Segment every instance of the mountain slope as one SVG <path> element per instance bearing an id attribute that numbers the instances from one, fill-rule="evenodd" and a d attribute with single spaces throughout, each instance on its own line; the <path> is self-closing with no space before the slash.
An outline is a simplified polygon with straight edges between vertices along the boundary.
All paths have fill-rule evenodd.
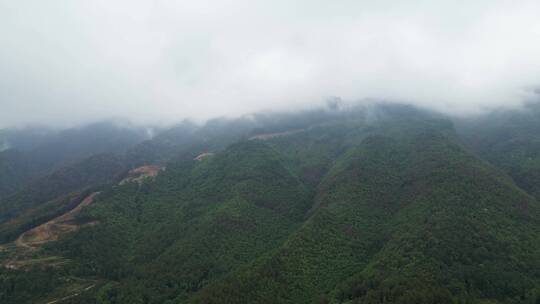
<path id="1" fill-rule="evenodd" d="M 81 271 L 94 271 L 111 279 L 125 280 L 125 284 L 120 284 L 118 296 L 126 302 L 135 302 L 145 298 L 156 304 L 192 292 L 273 248 L 285 239 L 301 221 L 305 212 L 310 206 L 308 193 L 303 184 L 290 173 L 277 153 L 268 147 L 257 142 L 244 142 L 233 145 L 223 152 L 204 161 L 193 161 L 172 166 L 158 176 L 154 183 L 146 185 L 127 184 L 96 198 L 96 203 L 89 207 L 87 216 L 102 223 L 94 229 L 84 230 L 54 245 L 64 255 L 81 261 L 82 265 L 91 263 L 96 268 Z"/>
<path id="2" fill-rule="evenodd" d="M 316 201 L 319 207 L 300 229 L 273 255 L 260 261 L 255 265 L 201 291 L 191 302 L 198 303 L 311 303 L 320 299 L 341 302 L 354 301 L 360 303 L 452 303 L 456 301 L 476 301 L 487 299 L 506 303 L 526 298 L 539 283 L 540 229 L 540 206 L 536 201 L 514 186 L 511 181 L 463 151 L 459 145 L 439 131 L 421 128 L 415 132 L 410 129 L 405 132 L 392 130 L 386 134 L 369 136 L 357 147 L 351 149 L 338 160 L 320 185 Z M 339 286 L 346 279 L 350 283 Z"/>
<path id="3" fill-rule="evenodd" d="M 120 154 L 148 138 L 145 129 L 121 126 L 111 122 L 102 122 L 81 127 L 58 131 L 49 130 L 45 128 L 41 129 L 28 129 L 0 130 L 0 147 L 3 145 L 9 148 L 0 152 L 0 200 L 4 199 L 36 181 L 66 166 L 75 164 L 89 157 L 100 154 Z"/>
<path id="4" fill-rule="evenodd" d="M 398 105 L 382 105 L 376 107 L 339 112 L 312 112 L 297 115 L 243 119 L 229 122 L 218 120 L 200 128 L 189 124 L 182 124 L 137 146 L 120 159 L 124 169 L 155 162 L 163 167 L 156 176 L 119 183 L 120 178 L 104 179 L 106 186 L 83 182 L 71 193 L 54 193 L 52 202 L 36 204 L 33 215 L 43 214 L 51 206 L 75 204 L 86 196 L 81 191 L 101 191 L 73 220 L 77 223 L 94 223 L 27 253 L 10 243 L 0 250 L 0 259 L 27 258 L 20 269 L 0 269 L 0 300 L 7 303 L 46 302 L 78 294 L 66 302 L 82 303 L 532 303 L 540 299 L 540 204 L 501 170 L 470 153 L 461 143 L 450 121 L 436 114 Z M 41 287 L 31 292 L 13 287 L 23 281 L 42 282 Z"/>
<path id="5" fill-rule="evenodd" d="M 534 196 L 540 199 L 540 103 L 532 103 L 519 110 L 497 111 L 482 117 L 468 120 L 460 120 L 456 122 L 460 135 L 471 149 L 481 157 L 489 161 L 509 174 L 519 186 Z"/>

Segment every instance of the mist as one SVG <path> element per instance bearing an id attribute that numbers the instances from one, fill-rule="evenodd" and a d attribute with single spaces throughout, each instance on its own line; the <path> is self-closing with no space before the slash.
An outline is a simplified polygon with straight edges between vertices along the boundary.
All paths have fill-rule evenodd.
<path id="1" fill-rule="evenodd" d="M 372 98 L 404 102 L 456 115 L 474 114 L 501 107 L 517 107 L 533 97 L 540 84 L 540 1 L 376 1 L 241 1 L 235 0 L 213 1 L 26 1 L 0 0 L 0 128 L 36 124 L 67 126 L 120 116 L 138 123 L 171 123 L 187 118 L 201 121 L 216 116 L 233 116 L 265 110 L 298 110 L 322 105 L 330 96 L 340 96 L 344 101 L 356 102 Z"/>

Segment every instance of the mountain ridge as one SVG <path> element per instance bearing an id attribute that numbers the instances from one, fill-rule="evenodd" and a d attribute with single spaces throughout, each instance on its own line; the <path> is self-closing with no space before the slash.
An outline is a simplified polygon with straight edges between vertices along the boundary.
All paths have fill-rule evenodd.
<path id="1" fill-rule="evenodd" d="M 22 270 L 0 270 L 0 277 L 7 286 L 18 280 L 51 281 L 33 292 L 36 297 L 69 296 L 66 290 L 78 288 L 64 278 L 72 277 L 92 287 L 71 300 L 80 303 L 443 303 L 535 303 L 540 297 L 540 205 L 534 193 L 520 188 L 507 169 L 488 159 L 478 158 L 477 149 L 450 118 L 404 106 L 387 104 L 367 112 L 362 109 L 341 113 L 311 112 L 269 119 L 269 124 L 245 121 L 216 121 L 200 130 L 186 124 L 137 146 L 121 161 L 123 173 L 138 165 L 163 165 L 167 167 L 152 178 L 117 184 L 123 179 L 121 175 L 91 189 L 102 191 L 93 203 L 82 209 L 76 219 L 82 222 L 95 221 L 100 223 L 64 235 L 57 241 L 47 243 L 32 253 L 8 249 L 0 258 L 61 259 L 61 266 L 42 264 Z M 35 298 L 16 289 L 2 289 L 0 299 L 21 303 Z M 212 153 L 198 160 L 201 153 Z"/>

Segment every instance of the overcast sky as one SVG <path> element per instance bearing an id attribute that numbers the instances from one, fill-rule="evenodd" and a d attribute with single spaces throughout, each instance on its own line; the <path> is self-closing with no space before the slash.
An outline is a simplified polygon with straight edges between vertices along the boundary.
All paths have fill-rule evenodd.
<path id="1" fill-rule="evenodd" d="M 86 1 L 0 0 L 0 127 L 37 123 L 66 125 L 111 117 L 124 117 L 141 122 L 171 122 L 187 117 L 202 119 L 219 115 L 234 115 L 267 109 L 294 109 L 321 104 L 328 96 L 340 96 L 346 100 L 377 98 L 407 101 L 455 113 L 469 113 L 496 106 L 518 106 L 540 83 L 540 0 L 502 1 L 493 0 L 459 1 L 366 1 L 216 0 L 176 1 L 98 0 Z"/>

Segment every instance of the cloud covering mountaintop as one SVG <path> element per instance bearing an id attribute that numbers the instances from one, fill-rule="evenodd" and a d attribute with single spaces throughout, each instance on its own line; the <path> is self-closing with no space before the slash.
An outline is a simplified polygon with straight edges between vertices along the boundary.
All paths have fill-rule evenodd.
<path id="1" fill-rule="evenodd" d="M 346 100 L 373 98 L 398 100 L 453 113 L 472 113 L 500 106 L 516 106 L 531 96 L 540 83 L 540 2 L 536 1 L 336 1 L 243 1 L 235 0 L 213 1 L 24 1 L 0 0 L 0 127 L 34 124 L 69 125 L 111 117 L 123 117 L 142 122 L 172 122 L 187 117 L 203 119 L 219 115 L 235 115 L 267 109 L 279 110 L 304 108 L 321 103 L 329 96 L 340 96 Z"/>

